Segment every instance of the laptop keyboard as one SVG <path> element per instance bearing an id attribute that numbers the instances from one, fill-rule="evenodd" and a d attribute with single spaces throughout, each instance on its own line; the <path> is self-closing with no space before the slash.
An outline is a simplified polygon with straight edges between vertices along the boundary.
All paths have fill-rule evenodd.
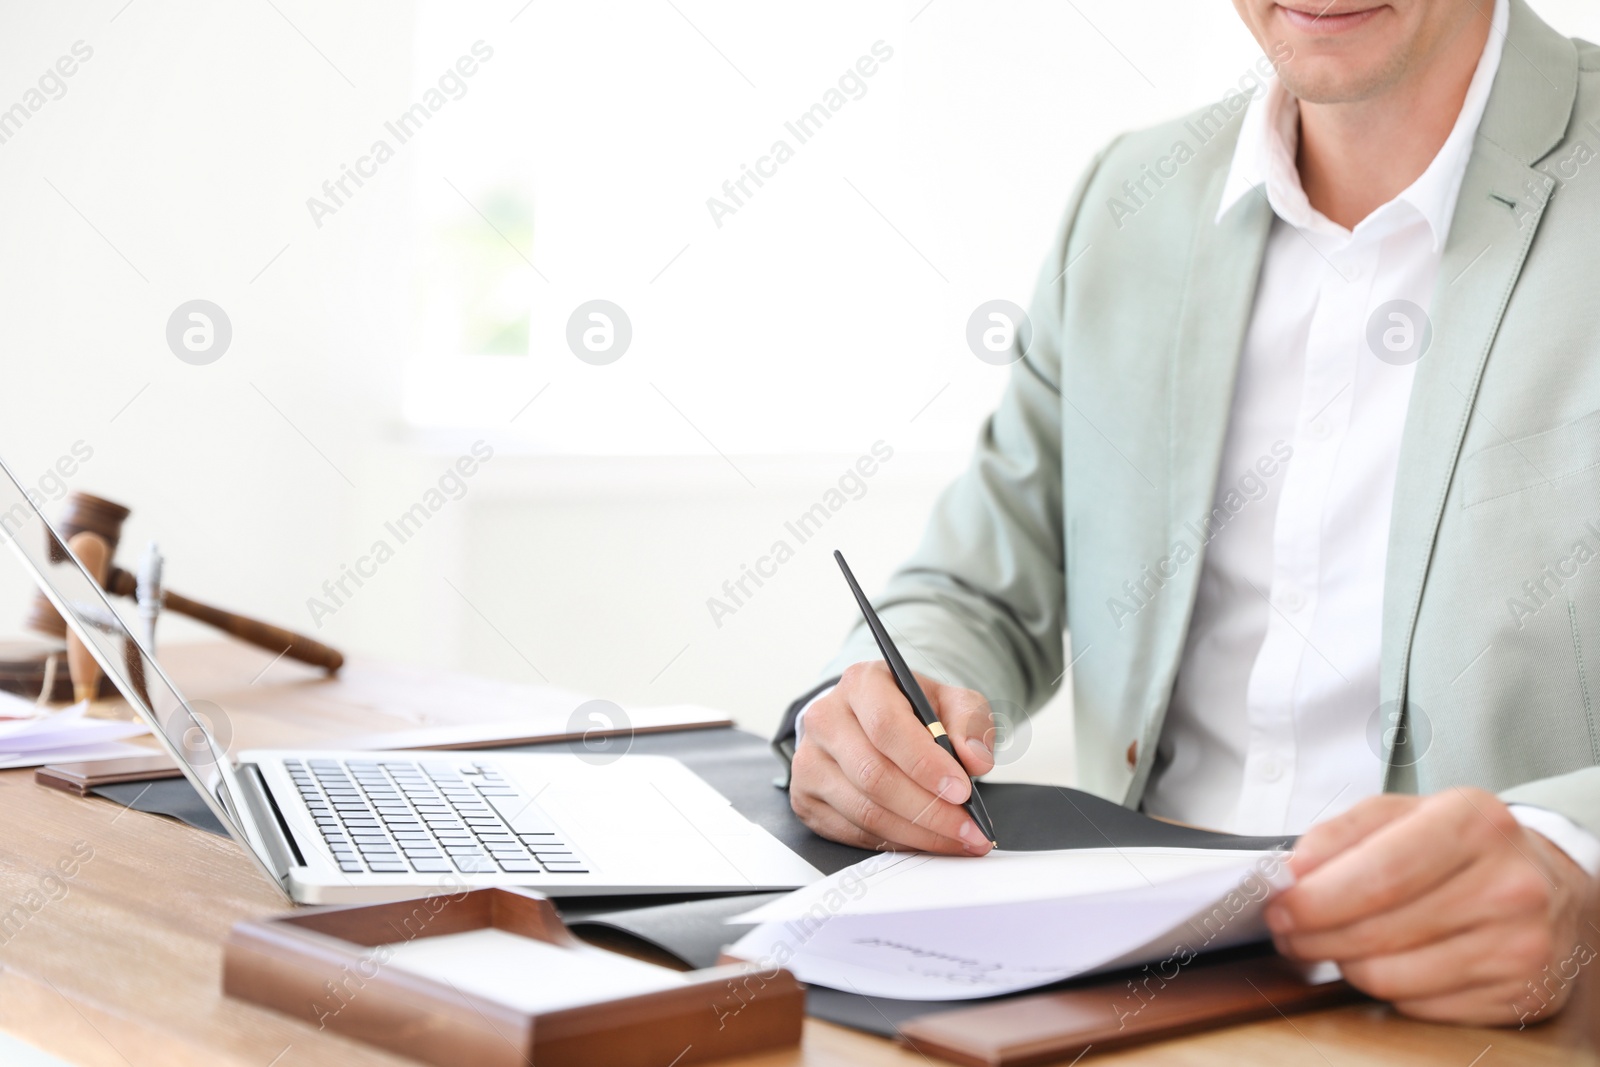
<path id="1" fill-rule="evenodd" d="M 317 759 L 283 761 L 341 870 L 348 873 L 589 874 L 586 863 L 528 796 L 493 769 L 493 764 L 384 758 L 355 760 Z"/>

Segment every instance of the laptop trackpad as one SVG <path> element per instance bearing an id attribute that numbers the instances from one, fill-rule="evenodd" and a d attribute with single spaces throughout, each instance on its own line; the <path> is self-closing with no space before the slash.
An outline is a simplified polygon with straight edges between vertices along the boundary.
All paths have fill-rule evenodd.
<path id="1" fill-rule="evenodd" d="M 535 790 L 537 803 L 599 867 L 615 876 L 637 876 L 668 883 L 680 879 L 688 883 L 757 884 L 758 872 L 742 873 L 736 852 L 740 837 L 751 837 L 754 827 L 699 780 L 663 761 L 663 775 L 637 764 L 618 774 L 604 773 L 621 767 L 596 768 L 596 774 L 558 778 Z"/>

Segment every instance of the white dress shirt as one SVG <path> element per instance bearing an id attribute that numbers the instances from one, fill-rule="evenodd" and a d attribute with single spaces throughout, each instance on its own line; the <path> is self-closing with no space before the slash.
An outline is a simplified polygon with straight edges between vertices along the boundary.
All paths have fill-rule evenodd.
<path id="1" fill-rule="evenodd" d="M 1265 195 L 1275 214 L 1241 356 L 1215 502 L 1233 515 L 1206 548 L 1194 612 L 1143 810 L 1230 833 L 1270 836 L 1298 833 L 1383 790 L 1382 738 L 1392 709 L 1378 707 L 1383 594 L 1392 501 L 1417 352 L 1435 285 L 1461 182 L 1501 55 L 1508 15 L 1508 0 L 1497 0 L 1488 39 L 1454 127 L 1431 164 L 1413 184 L 1348 231 L 1309 205 L 1297 171 L 1298 104 L 1274 77 L 1247 109 L 1216 219 L 1247 197 Z M 1518 821 L 1554 842 L 1591 874 L 1600 873 L 1600 840 L 1556 812 L 1516 804 Z M 1368 340 L 1372 322 L 1383 359 Z"/>
<path id="2" fill-rule="evenodd" d="M 1491 32 L 1453 129 L 1431 164 L 1411 186 L 1347 231 L 1309 205 L 1297 171 L 1298 104 L 1275 78 L 1248 107 L 1217 214 L 1218 220 L 1245 198 L 1264 194 L 1274 213 L 1240 363 L 1218 480 L 1217 507 L 1233 492 L 1233 516 L 1206 548 L 1194 612 L 1144 808 L 1148 812 L 1246 835 L 1297 833 L 1383 790 L 1382 737 L 1392 709 L 1378 707 L 1384 578 L 1393 494 L 1414 369 L 1459 189 L 1502 52 L 1509 3 L 1497 0 Z M 1553 841 L 1593 874 L 1600 870 L 1600 840 L 1554 812 L 1516 805 L 1517 818 Z"/>

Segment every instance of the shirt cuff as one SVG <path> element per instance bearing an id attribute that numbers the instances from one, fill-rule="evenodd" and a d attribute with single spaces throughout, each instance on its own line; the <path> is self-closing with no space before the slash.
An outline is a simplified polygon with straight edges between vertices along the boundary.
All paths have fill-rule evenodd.
<path id="1" fill-rule="evenodd" d="M 1523 827 L 1543 836 L 1567 855 L 1592 878 L 1600 876 L 1600 838 L 1553 810 L 1524 804 L 1513 804 L 1508 806 L 1511 813 Z"/>
<path id="2" fill-rule="evenodd" d="M 809 706 L 818 694 L 829 691 L 836 686 L 840 679 L 836 676 L 820 683 L 791 702 L 785 710 L 772 744 L 774 751 L 780 759 L 786 772 L 773 782 L 779 789 L 787 789 L 789 784 L 789 773 L 798 740 L 796 730 L 799 711 Z"/>
<path id="3" fill-rule="evenodd" d="M 837 685 L 829 685 L 816 693 L 796 714 L 794 721 L 795 742 L 797 746 L 803 736 L 804 730 L 804 718 L 808 710 L 819 701 L 834 691 Z M 1600 842 L 1597 842 L 1597 848 L 1600 848 Z"/>

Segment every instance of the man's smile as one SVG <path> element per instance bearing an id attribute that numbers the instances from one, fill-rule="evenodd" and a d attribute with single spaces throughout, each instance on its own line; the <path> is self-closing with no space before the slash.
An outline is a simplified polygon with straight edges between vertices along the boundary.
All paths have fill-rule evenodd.
<path id="1" fill-rule="evenodd" d="M 1383 11 L 1386 5 L 1363 7 L 1335 2 L 1324 5 L 1311 3 L 1296 7 L 1280 4 L 1276 6 L 1284 19 L 1300 33 L 1328 36 L 1352 31 L 1369 22 Z"/>

